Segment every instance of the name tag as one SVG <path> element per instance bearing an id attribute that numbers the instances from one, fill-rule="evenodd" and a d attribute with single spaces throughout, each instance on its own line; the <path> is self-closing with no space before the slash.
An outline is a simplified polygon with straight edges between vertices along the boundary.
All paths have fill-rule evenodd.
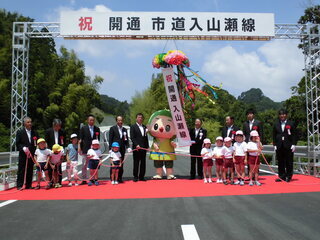
<path id="1" fill-rule="evenodd" d="M 282 141 L 284 141 L 284 136 L 282 136 Z"/>

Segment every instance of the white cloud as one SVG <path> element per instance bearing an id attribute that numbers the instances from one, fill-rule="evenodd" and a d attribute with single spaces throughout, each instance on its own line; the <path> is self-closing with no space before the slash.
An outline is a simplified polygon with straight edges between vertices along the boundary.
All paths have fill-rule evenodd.
<path id="1" fill-rule="evenodd" d="M 76 11 L 89 11 L 104 12 L 111 12 L 112 10 L 104 5 L 100 4 L 101 5 L 96 5 L 95 7 L 91 9 L 92 8 L 81 8 Z"/>
<path id="2" fill-rule="evenodd" d="M 86 75 L 91 77 L 94 78 L 95 76 L 99 76 L 103 78 L 104 80 L 102 85 L 100 86 L 102 87 L 107 84 L 116 82 L 117 78 L 117 75 L 115 73 L 105 70 L 101 71 L 97 71 L 97 70 L 90 66 L 86 65 L 85 69 L 85 73 Z"/>
<path id="3" fill-rule="evenodd" d="M 86 75 L 91 77 L 92 79 L 96 76 L 101 76 L 104 80 L 102 84 L 101 84 L 99 88 L 99 92 L 102 94 L 106 94 L 111 97 L 113 97 L 121 101 L 128 100 L 128 95 L 130 99 L 130 97 L 133 96 L 134 92 L 135 83 L 131 80 L 126 79 L 114 72 L 106 70 L 102 70 L 102 71 L 97 70 L 93 67 L 86 65 L 85 72 Z"/>
<path id="4" fill-rule="evenodd" d="M 73 9 L 69 7 L 64 6 L 60 6 L 60 7 L 54 9 L 45 15 L 45 19 L 49 22 L 60 22 L 60 13 L 63 11 L 72 11 Z"/>
<path id="5" fill-rule="evenodd" d="M 77 41 L 73 41 L 73 45 L 68 47 L 74 48 L 73 49 L 78 53 L 83 53 L 89 56 L 96 57 L 108 57 L 113 56 L 116 52 L 112 42 L 103 40 L 75 40 Z"/>
<path id="6" fill-rule="evenodd" d="M 46 20 L 52 22 L 59 22 L 60 20 L 60 13 L 63 11 L 87 11 L 106 12 L 111 12 L 112 10 L 106 6 L 101 4 L 100 4 L 98 5 L 97 5 L 93 8 L 83 8 L 77 9 L 73 7 L 60 6 L 59 7 L 54 9 L 49 13 L 45 15 Z M 72 6 L 76 5 L 75 4 L 74 0 L 71 0 L 70 3 Z"/>
<path id="7" fill-rule="evenodd" d="M 297 47 L 298 42 L 287 40 L 275 40 L 264 44 L 257 51 L 241 53 L 231 46 L 227 46 L 210 54 L 207 58 L 207 60 L 203 67 L 204 72 L 213 78 L 213 83 L 217 85 L 222 82 L 224 88 L 237 97 L 241 92 L 249 90 L 251 88 L 259 88 L 263 91 L 265 95 L 276 101 L 281 101 L 291 97 L 291 87 L 297 84 L 303 75 L 304 60 L 303 55 Z"/>

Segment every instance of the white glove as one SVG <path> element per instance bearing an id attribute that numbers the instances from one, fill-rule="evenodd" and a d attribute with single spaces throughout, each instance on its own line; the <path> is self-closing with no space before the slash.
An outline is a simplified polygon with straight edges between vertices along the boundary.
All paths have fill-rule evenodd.
<path id="1" fill-rule="evenodd" d="M 291 148 L 292 152 L 295 152 L 296 147 L 294 146 L 296 145 L 292 145 Z"/>
<path id="2" fill-rule="evenodd" d="M 27 147 L 23 147 L 23 151 L 27 154 L 30 153 L 29 148 Z"/>
<path id="3" fill-rule="evenodd" d="M 132 149 L 131 148 L 127 148 L 127 152 L 130 153 L 132 152 Z"/>
<path id="4" fill-rule="evenodd" d="M 277 149 L 277 146 L 274 146 L 274 151 L 278 150 Z"/>

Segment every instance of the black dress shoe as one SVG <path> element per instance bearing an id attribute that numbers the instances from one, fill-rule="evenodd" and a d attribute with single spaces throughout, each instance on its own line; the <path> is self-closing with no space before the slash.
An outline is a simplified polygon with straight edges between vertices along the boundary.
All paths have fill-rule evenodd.
<path id="1" fill-rule="evenodd" d="M 138 182 L 138 180 L 139 179 L 135 178 L 134 177 L 133 182 Z"/>
<path id="2" fill-rule="evenodd" d="M 193 180 L 196 178 L 194 176 L 189 176 L 191 177 L 188 179 Z"/>
<path id="3" fill-rule="evenodd" d="M 148 181 L 144 178 L 139 178 L 139 181 Z"/>
<path id="4" fill-rule="evenodd" d="M 123 183 L 123 181 L 124 180 L 120 179 L 119 178 L 118 183 Z"/>
<path id="5" fill-rule="evenodd" d="M 284 181 L 289 182 L 291 181 L 291 178 L 285 178 L 287 179 Z"/>
<path id="6" fill-rule="evenodd" d="M 29 186 L 24 189 L 35 189 L 35 187 Z"/>
<path id="7" fill-rule="evenodd" d="M 17 190 L 21 190 L 23 188 L 19 186 L 18 188 L 17 186 Z"/>
<path id="8" fill-rule="evenodd" d="M 87 181 L 83 181 L 82 180 L 81 185 L 86 185 L 87 183 Z"/>
<path id="9" fill-rule="evenodd" d="M 275 182 L 282 182 L 283 180 L 279 178 L 275 179 Z"/>

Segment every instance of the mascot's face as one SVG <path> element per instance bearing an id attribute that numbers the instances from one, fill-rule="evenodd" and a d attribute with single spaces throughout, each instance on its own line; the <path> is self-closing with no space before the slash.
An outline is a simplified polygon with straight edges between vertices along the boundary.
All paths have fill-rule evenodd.
<path id="1" fill-rule="evenodd" d="M 148 127 L 148 130 L 151 135 L 156 138 L 164 138 L 169 139 L 175 136 L 175 129 L 172 118 L 165 116 L 163 116 L 159 115 L 154 118 Z"/>

